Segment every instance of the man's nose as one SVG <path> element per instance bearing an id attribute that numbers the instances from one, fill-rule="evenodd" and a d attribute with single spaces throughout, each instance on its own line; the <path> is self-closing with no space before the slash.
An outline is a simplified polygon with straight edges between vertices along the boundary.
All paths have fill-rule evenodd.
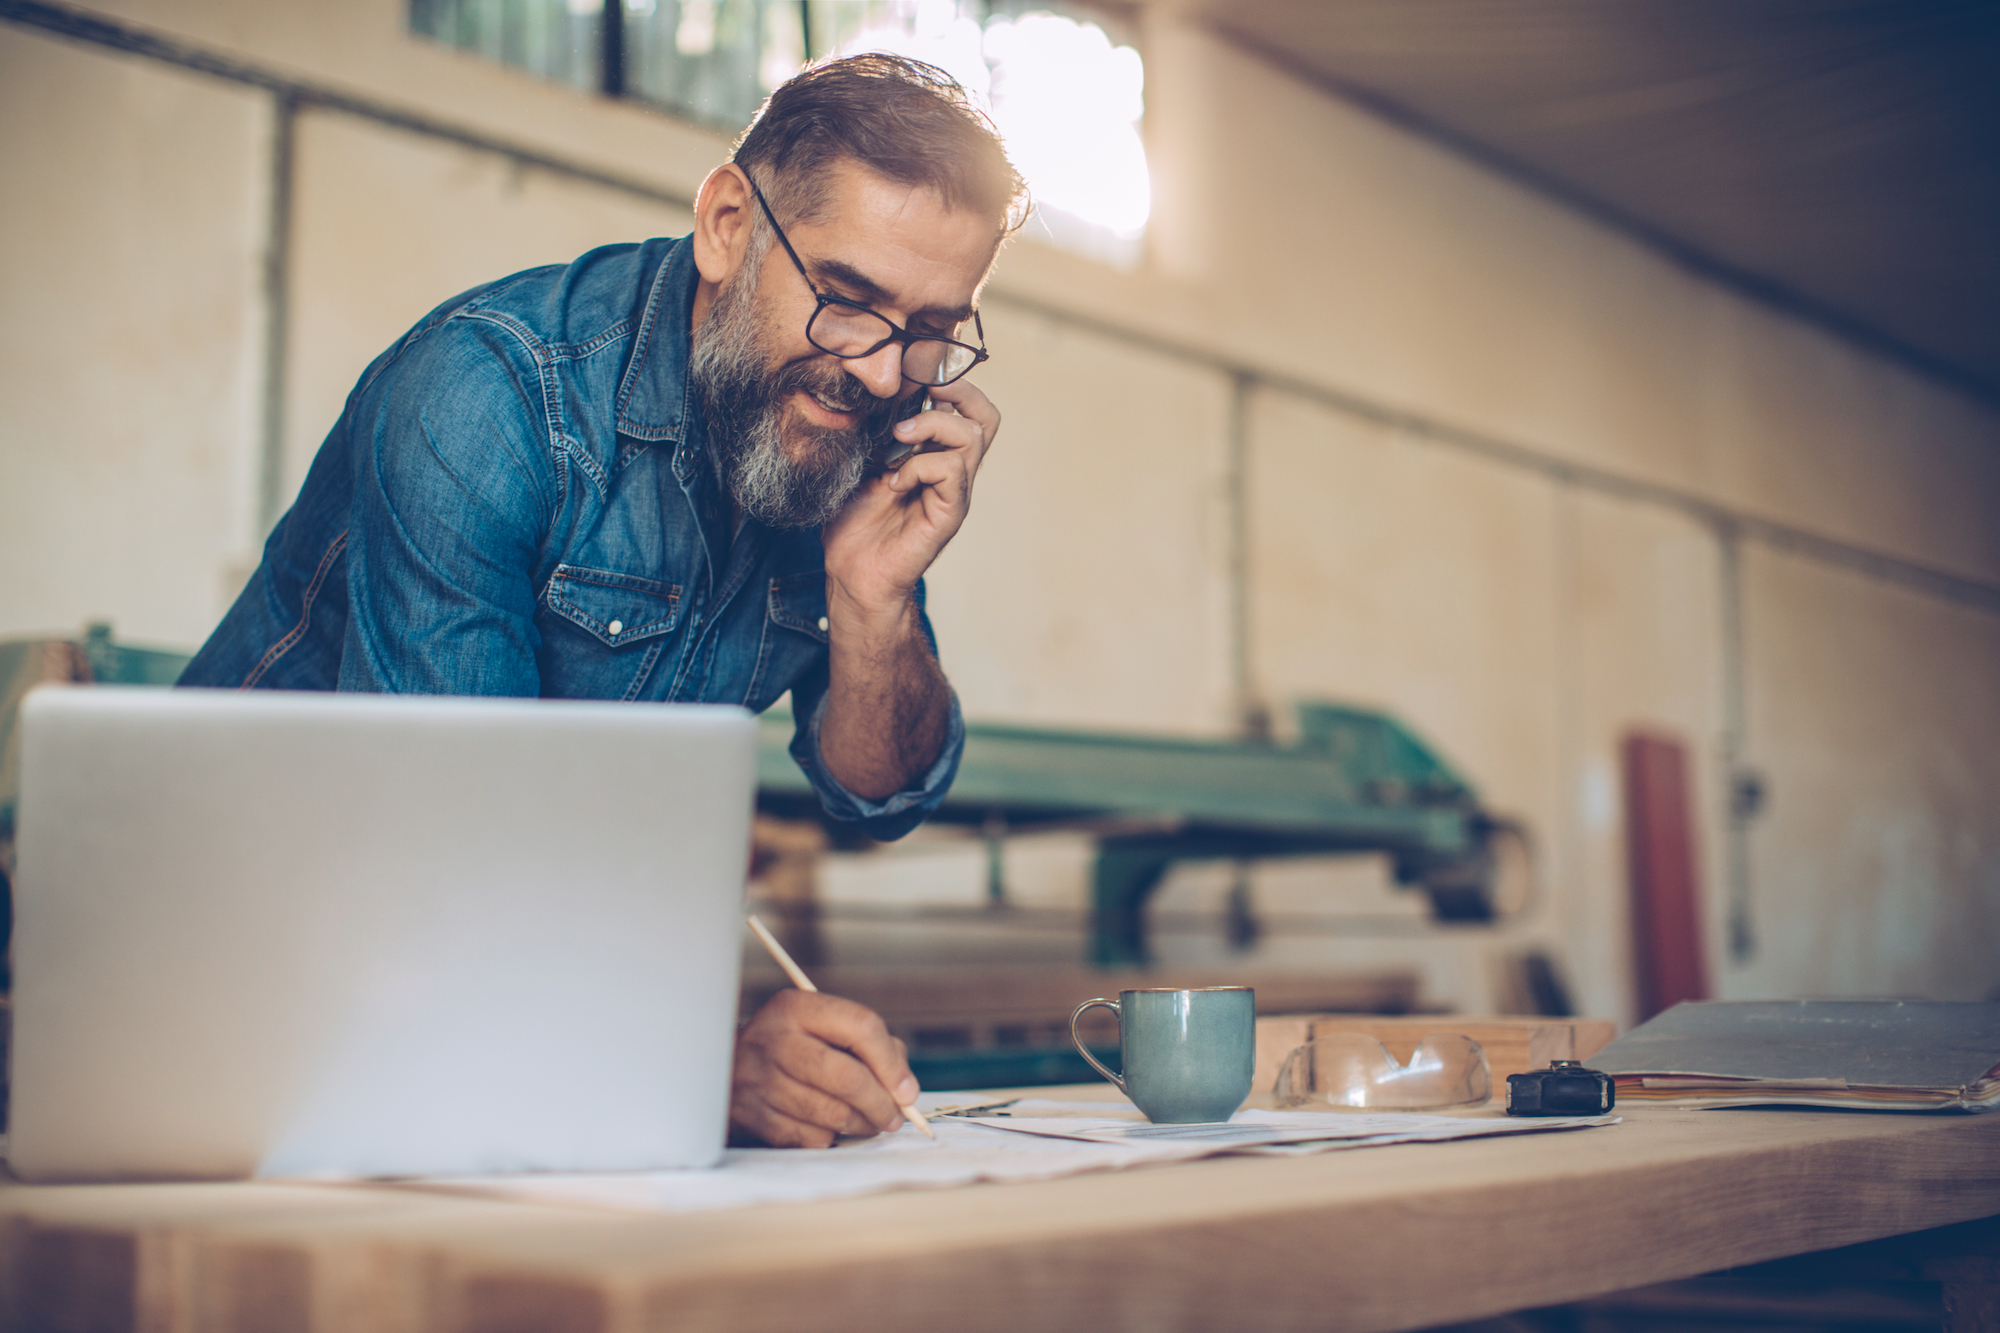
<path id="1" fill-rule="evenodd" d="M 848 360 L 844 363 L 847 370 L 863 383 L 872 395 L 879 399 L 888 399 L 899 393 L 903 385 L 901 365 L 903 350 L 900 344 L 890 343 L 867 356 Z"/>

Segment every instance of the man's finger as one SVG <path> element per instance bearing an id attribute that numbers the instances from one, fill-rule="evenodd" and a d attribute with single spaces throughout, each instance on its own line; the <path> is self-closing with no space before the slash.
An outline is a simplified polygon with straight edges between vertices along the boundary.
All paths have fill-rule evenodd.
<path id="1" fill-rule="evenodd" d="M 764 1104 L 787 1117 L 831 1131 L 858 1137 L 871 1136 L 900 1122 L 900 1112 L 892 1112 L 895 1118 L 885 1124 L 839 1091 L 796 1076 L 783 1069 L 771 1071 L 759 1091 Z M 860 1077 L 872 1081 L 872 1076 L 851 1061 L 860 1071 Z M 882 1097 L 878 1087 L 874 1100 L 881 1101 Z"/>
<path id="2" fill-rule="evenodd" d="M 954 508 L 961 506 L 969 496 L 974 464 L 972 459 L 953 453 L 938 452 L 914 455 L 906 459 L 895 471 L 888 474 L 886 479 L 890 489 L 900 494 L 906 494 L 921 486 L 933 486 L 939 499 Z"/>
<path id="3" fill-rule="evenodd" d="M 972 421 L 980 427 L 983 446 L 989 446 L 997 434 L 1001 419 L 998 409 L 978 387 L 968 380 L 962 379 L 949 385 L 935 387 L 929 391 L 933 401 L 948 403 L 959 415 Z"/>
<path id="4" fill-rule="evenodd" d="M 944 452 L 963 451 L 976 458 L 984 452 L 984 436 L 978 423 L 963 417 L 939 412 L 933 410 L 896 424 L 895 434 L 899 444 L 924 452 Z"/>
<path id="5" fill-rule="evenodd" d="M 835 1132 L 825 1127 L 797 1120 L 767 1106 L 739 1107 L 732 1112 L 730 1142 L 739 1146 L 760 1144 L 771 1147 L 827 1148 L 834 1142 Z"/>
<path id="6" fill-rule="evenodd" d="M 815 1058 L 827 1077 L 844 1081 L 845 1073 L 827 1059 L 843 1052 L 865 1065 L 877 1088 L 893 1101 L 886 1118 L 876 1120 L 885 1127 L 901 1118 L 898 1107 L 913 1102 L 919 1089 L 900 1048 L 878 1016 L 866 1007 L 836 996 L 789 991 L 773 998 L 772 1006 L 783 1004 L 783 1016 L 836 1050 L 823 1052 Z M 826 1089 L 835 1086 L 818 1078 L 804 1080 Z"/>
<path id="7" fill-rule="evenodd" d="M 933 391 L 933 408 L 898 424 L 897 437 L 907 443 L 935 440 L 957 447 L 968 447 L 977 459 L 982 457 L 998 433 L 1001 415 L 983 392 L 965 380 Z"/>
<path id="8" fill-rule="evenodd" d="M 846 1125 L 851 1115 L 872 1129 L 888 1129 L 900 1122 L 900 1108 L 869 1067 L 859 1059 L 809 1034 L 795 1034 L 774 1049 L 776 1082 L 791 1104 L 780 1102 L 791 1113 L 834 1128 Z"/>
<path id="9" fill-rule="evenodd" d="M 810 1021 L 806 1026 L 862 1061 L 899 1106 L 913 1103 L 920 1089 L 908 1066 L 900 1043 L 890 1035 L 879 1016 L 865 1006 L 833 996 L 819 996 L 832 1004 L 821 1011 L 826 1015 L 829 1027 L 821 1028 Z"/>
<path id="10" fill-rule="evenodd" d="M 747 1040 L 739 1048 L 732 1085 L 731 1121 L 762 1137 L 765 1131 L 764 1118 L 772 1114 L 825 1132 L 867 1136 L 899 1122 L 892 1104 L 864 1064 L 788 1024 L 773 1022 L 762 1033 L 746 1033 Z M 835 1057 L 847 1069 L 845 1078 L 819 1078 L 845 1087 L 829 1088 L 786 1071 L 784 1064 L 811 1066 L 814 1051 Z M 879 1122 L 850 1103 L 862 1090 L 871 1095 Z"/>

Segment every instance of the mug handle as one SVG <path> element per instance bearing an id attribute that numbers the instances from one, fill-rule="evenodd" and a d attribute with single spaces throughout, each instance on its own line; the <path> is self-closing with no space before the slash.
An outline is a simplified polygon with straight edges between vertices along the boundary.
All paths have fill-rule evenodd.
<path id="1" fill-rule="evenodd" d="M 1079 1005 L 1073 1013 L 1070 1022 L 1073 1043 L 1089 1064 L 1123 1091 L 1127 1090 L 1125 1080 L 1117 1073 L 1112 1072 L 1096 1059 L 1082 1042 L 1077 1030 L 1077 1023 L 1083 1013 L 1094 1005 L 1108 1008 L 1119 1015 L 1122 1032 L 1122 1012 L 1119 1002 L 1103 998 L 1093 998 Z"/>

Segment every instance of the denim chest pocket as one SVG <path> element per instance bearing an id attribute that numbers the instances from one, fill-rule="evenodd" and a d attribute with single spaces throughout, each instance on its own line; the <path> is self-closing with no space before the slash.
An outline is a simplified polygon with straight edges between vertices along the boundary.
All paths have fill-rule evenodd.
<path id="1" fill-rule="evenodd" d="M 754 711 L 762 711 L 806 675 L 824 664 L 828 639 L 824 572 L 814 570 L 771 579 L 768 589 L 765 626 L 756 669 L 742 702 Z"/>
<path id="2" fill-rule="evenodd" d="M 622 648 L 656 638 L 674 629 L 680 614 L 681 589 L 673 585 L 637 576 L 560 564 L 550 579 L 542 599 L 551 610 L 581 628 L 609 647 Z"/>
<path id="3" fill-rule="evenodd" d="M 772 579 L 769 588 L 768 617 L 775 624 L 804 634 L 824 645 L 829 641 L 824 572 L 816 570 Z"/>

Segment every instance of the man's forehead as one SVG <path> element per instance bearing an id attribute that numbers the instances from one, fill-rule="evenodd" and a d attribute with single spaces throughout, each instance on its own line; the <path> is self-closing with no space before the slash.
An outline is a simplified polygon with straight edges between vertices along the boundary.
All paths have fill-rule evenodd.
<path id="1" fill-rule="evenodd" d="M 859 163 L 841 162 L 829 171 L 826 187 L 812 217 L 787 228 L 815 280 L 843 289 L 840 294 L 869 303 L 907 307 L 910 312 L 969 318 L 978 289 L 990 268 L 1000 240 L 997 224 L 968 208 L 949 206 L 935 188 L 889 180 Z"/>

